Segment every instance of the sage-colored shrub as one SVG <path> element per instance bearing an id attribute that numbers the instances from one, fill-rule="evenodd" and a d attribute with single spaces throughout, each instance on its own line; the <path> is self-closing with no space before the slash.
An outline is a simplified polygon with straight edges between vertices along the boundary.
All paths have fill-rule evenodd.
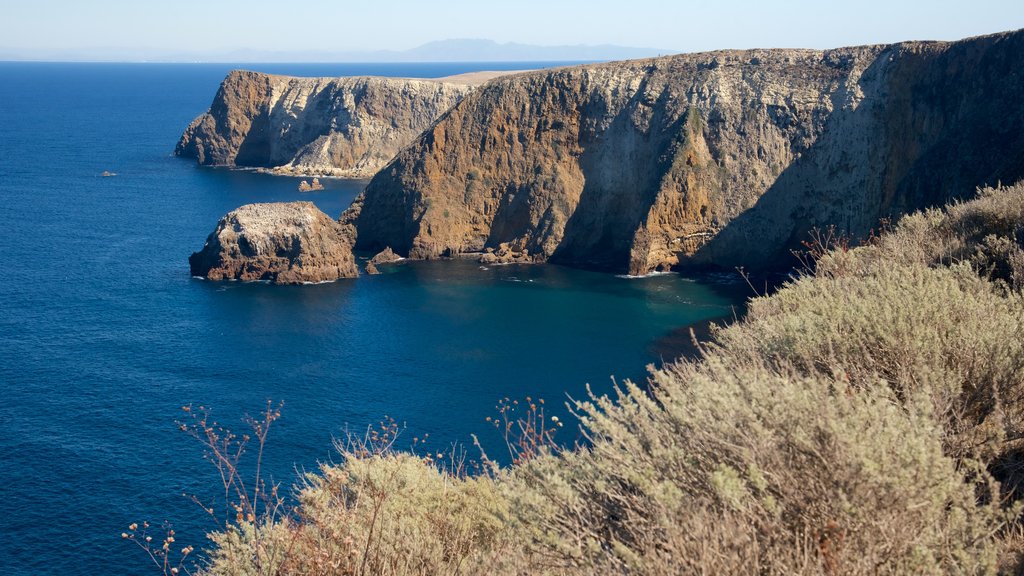
<path id="1" fill-rule="evenodd" d="M 1018 293 L 1006 294 L 965 266 L 929 268 L 919 263 L 881 267 L 866 275 L 822 275 L 800 279 L 770 297 L 752 300 L 744 321 L 717 332 L 715 349 L 735 359 L 796 367 L 799 373 L 839 381 L 832 374 L 860 389 L 883 379 L 900 398 L 917 393 L 929 397 L 945 428 L 947 453 L 957 458 L 980 458 L 987 463 L 1020 442 L 1024 434 L 1024 301 Z"/>
<path id="2" fill-rule="evenodd" d="M 396 451 L 346 451 L 340 465 L 325 465 L 299 488 L 295 513 L 274 522 L 245 522 L 213 535 L 207 575 L 461 574 L 1022 574 L 1024 451 L 1024 185 L 980 190 L 977 200 L 910 215 L 863 247 L 820 253 L 813 273 L 798 277 L 771 296 L 753 299 L 743 320 L 715 331 L 700 360 L 678 362 L 653 371 L 646 387 L 624 382 L 615 398 L 595 397 L 574 404 L 589 445 L 562 452 L 542 449 L 510 467 L 474 477 L 442 470 L 427 459 Z"/>
<path id="3" fill-rule="evenodd" d="M 900 220 L 896 227 L 875 238 L 866 246 L 850 251 L 835 250 L 817 260 L 817 276 L 866 275 L 880 268 L 917 264 L 932 266 L 968 263 L 982 276 L 1008 286 L 1019 293 L 1024 287 L 1024 182 L 1012 186 L 979 189 L 975 199 L 951 204 L 943 209 L 931 209 L 906 216 Z"/>
<path id="4" fill-rule="evenodd" d="M 318 473 L 309 475 L 299 494 L 299 516 L 286 522 L 256 528 L 250 523 L 241 530 L 219 535 L 208 574 L 420 574 L 425 575 L 470 573 L 492 564 L 499 555 L 504 562 L 515 556 L 516 541 L 511 537 L 508 504 L 490 477 L 457 477 L 442 471 L 422 458 L 407 453 L 391 452 L 368 456 L 349 455 L 341 465 L 323 465 Z"/>
<path id="5" fill-rule="evenodd" d="M 580 573 L 689 574 L 981 574 L 993 571 L 996 549 L 988 533 L 1002 518 L 996 506 L 980 506 L 957 463 L 943 453 L 944 429 L 932 416 L 930 399 L 916 395 L 899 400 L 885 384 L 857 390 L 836 385 L 836 380 L 780 372 L 779 368 L 714 355 L 697 364 L 681 363 L 654 372 L 649 392 L 627 382 L 617 399 L 598 398 L 580 405 L 584 424 L 594 443 L 591 449 L 537 459 L 516 468 L 502 485 L 533 551 L 549 564 Z"/>

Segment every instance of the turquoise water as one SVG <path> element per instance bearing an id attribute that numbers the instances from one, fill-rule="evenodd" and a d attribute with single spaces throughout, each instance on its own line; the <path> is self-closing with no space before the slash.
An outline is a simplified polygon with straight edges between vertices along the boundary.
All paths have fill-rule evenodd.
<path id="1" fill-rule="evenodd" d="M 211 405 L 222 421 L 240 430 L 242 414 L 258 410 L 267 399 L 285 401 L 284 415 L 271 434 L 267 468 L 287 486 L 299 471 L 333 458 L 332 439 L 390 416 L 407 427 L 398 445 L 429 431 L 431 449 L 444 449 L 477 433 L 490 452 L 500 453 L 500 441 L 484 424 L 499 398 L 545 397 L 555 409 L 568 397 L 581 397 L 588 383 L 600 393 L 611 390 L 611 378 L 642 378 L 646 366 L 678 351 L 683 325 L 730 314 L 747 292 L 729 277 L 627 279 L 552 266 L 481 267 L 471 262 L 407 263 L 355 281 L 296 287 L 207 282 L 189 277 L 187 261 L 224 213 L 246 202 L 309 199 L 336 217 L 365 183 L 328 179 L 325 191 L 299 194 L 296 179 L 203 168 L 169 155 L 184 126 L 207 106 L 229 65 L 89 65 L 0 63 L 0 390 L 0 496 L 7 505 L 0 519 L 0 574 L 74 574 L 145 573 L 145 556 L 119 538 L 132 521 L 174 521 L 180 544 L 202 545 L 210 523 L 181 493 L 215 494 L 216 479 L 197 446 L 174 427 L 182 404 Z M 271 72 L 313 75 L 372 74 L 440 76 L 500 65 L 292 65 L 248 66 Z M 577 439 L 567 426 L 562 441 Z"/>

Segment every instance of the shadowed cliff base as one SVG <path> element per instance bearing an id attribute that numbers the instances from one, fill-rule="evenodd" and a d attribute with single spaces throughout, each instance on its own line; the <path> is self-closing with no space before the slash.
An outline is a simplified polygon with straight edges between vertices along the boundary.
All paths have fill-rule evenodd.
<path id="1" fill-rule="evenodd" d="M 1024 113 L 1016 103 L 1024 94 L 1024 79 L 1017 64 L 1024 56 L 1024 32 L 1018 31 L 952 42 L 917 42 L 825 50 L 765 50 L 727 51 L 550 70 L 497 79 L 461 101 L 379 172 L 342 220 L 358 229 L 357 247 L 370 251 L 390 247 L 412 258 L 431 258 L 509 245 L 512 251 L 527 250 L 532 260 L 636 274 L 683 265 L 744 266 L 751 270 L 781 267 L 811 228 L 832 225 L 854 237 L 866 237 L 880 220 L 967 194 L 975 187 L 1024 177 Z"/>

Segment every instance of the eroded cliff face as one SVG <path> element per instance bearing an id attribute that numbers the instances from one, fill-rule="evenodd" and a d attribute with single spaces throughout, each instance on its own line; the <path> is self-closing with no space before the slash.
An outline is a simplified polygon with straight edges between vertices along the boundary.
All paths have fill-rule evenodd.
<path id="1" fill-rule="evenodd" d="M 371 176 L 440 116 L 474 88 L 471 84 L 439 81 L 369 77 L 332 78 L 299 78 L 233 70 L 223 82 L 208 112 L 194 120 L 182 136 L 175 150 L 176 155 L 196 158 L 202 165 L 265 168 L 283 174 L 322 175 L 359 178 Z"/>
<path id="2" fill-rule="evenodd" d="M 687 263 L 764 268 L 783 263 L 811 228 L 832 224 L 853 236 L 864 236 L 883 217 L 938 203 L 981 184 L 1024 177 L 1024 32 L 1015 32 L 949 43 L 919 42 L 826 50 L 762 50 L 713 52 L 534 72 L 496 79 L 464 99 L 378 173 L 341 220 L 358 230 L 357 247 L 369 250 L 390 247 L 415 259 L 507 246 L 534 259 L 639 274 Z"/>

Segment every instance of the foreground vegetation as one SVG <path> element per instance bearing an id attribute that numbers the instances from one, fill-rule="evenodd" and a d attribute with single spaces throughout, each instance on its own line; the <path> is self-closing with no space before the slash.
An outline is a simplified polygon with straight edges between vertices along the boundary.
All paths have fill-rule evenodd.
<path id="1" fill-rule="evenodd" d="M 809 251 L 808 269 L 773 295 L 754 299 L 744 320 L 717 330 L 698 361 L 682 361 L 654 371 L 644 387 L 626 381 L 615 398 L 594 397 L 574 405 L 590 447 L 559 452 L 528 419 L 525 430 L 516 428 L 517 464 L 468 476 L 458 467 L 392 449 L 387 435 L 343 446 L 344 460 L 304 479 L 295 510 L 237 508 L 239 517 L 216 534 L 205 573 L 212 575 L 269 574 L 939 574 L 1021 573 L 1024 547 L 1021 524 L 1024 467 L 1024 185 L 982 190 L 976 200 L 909 216 L 862 247 L 851 249 L 822 235 Z"/>

